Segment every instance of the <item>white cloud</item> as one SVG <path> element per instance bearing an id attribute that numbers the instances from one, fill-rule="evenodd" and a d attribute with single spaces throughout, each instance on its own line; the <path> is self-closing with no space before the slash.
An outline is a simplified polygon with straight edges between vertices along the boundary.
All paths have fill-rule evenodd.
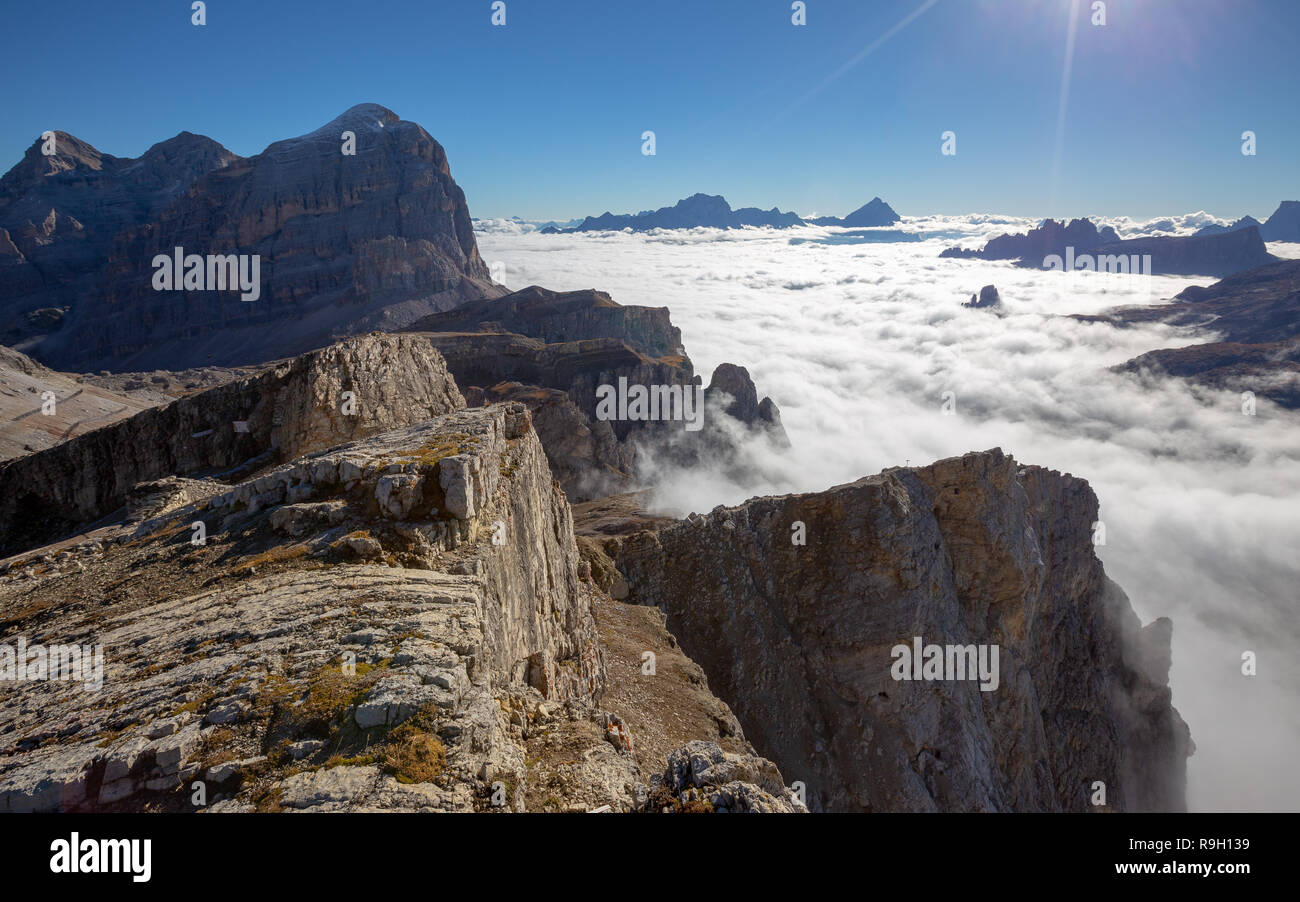
<path id="1" fill-rule="evenodd" d="M 1088 478 L 1100 498 L 1108 543 L 1099 554 L 1144 621 L 1166 615 L 1174 618 L 1173 700 L 1188 721 L 1199 750 L 1189 763 L 1189 804 L 1199 810 L 1300 810 L 1300 782 L 1289 759 L 1300 742 L 1300 630 L 1295 587 L 1300 584 L 1300 522 L 1294 500 L 1300 492 L 1300 418 L 1261 401 L 1255 418 L 1241 415 L 1238 398 L 1169 380 L 1146 383 L 1105 369 L 1148 350 L 1197 342 L 1192 334 L 1159 325 L 1121 329 L 1064 318 L 1127 303 L 1157 302 L 1202 279 L 1052 273 L 975 260 L 939 260 L 938 252 L 957 241 L 976 247 L 995 234 L 1033 227 L 1034 221 L 992 216 L 908 218 L 896 228 L 938 236 L 914 243 L 790 243 L 844 230 L 712 230 L 548 236 L 497 232 L 478 235 L 484 259 L 505 261 L 509 287 L 601 288 L 621 303 L 669 307 L 698 371 L 706 378 L 724 360 L 748 367 L 760 391 L 777 401 L 794 447 L 787 454 L 755 447 L 756 479 L 740 486 L 709 472 L 678 474 L 663 486 L 662 504 L 680 514 L 771 492 L 814 491 L 897 466 L 999 446 L 1020 460 Z M 1005 316 L 959 306 L 986 283 L 999 287 Z M 1260 655 L 1259 677 L 1239 675 L 1240 654 L 1249 649 Z M 1191 230 L 1209 219 L 1194 214 L 1171 218 L 1174 229 Z M 942 392 L 956 392 L 958 416 L 940 415 Z M 1147 224 L 1124 223 L 1122 234 L 1138 234 Z"/>

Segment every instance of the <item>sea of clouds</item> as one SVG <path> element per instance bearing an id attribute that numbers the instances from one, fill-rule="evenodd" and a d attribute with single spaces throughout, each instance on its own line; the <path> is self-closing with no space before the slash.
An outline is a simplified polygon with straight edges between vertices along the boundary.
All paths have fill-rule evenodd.
<path id="1" fill-rule="evenodd" d="M 741 485 L 714 471 L 661 474 L 658 505 L 678 515 L 763 494 L 819 490 L 895 467 L 999 446 L 1019 460 L 1086 477 L 1099 496 L 1107 543 L 1096 550 L 1144 622 L 1165 615 L 1174 620 L 1172 690 L 1198 748 L 1188 765 L 1191 810 L 1300 810 L 1300 780 L 1291 761 L 1300 742 L 1300 619 L 1297 615 L 1300 549 L 1300 417 L 1260 399 L 1256 416 L 1243 415 L 1240 396 L 1194 388 L 1179 380 L 1144 381 L 1106 370 L 1148 350 L 1202 342 L 1206 337 L 1162 325 L 1118 329 L 1068 318 L 1125 304 L 1162 302 L 1190 284 L 1211 284 L 1214 279 L 1047 272 L 995 262 L 938 259 L 939 250 L 954 244 L 977 247 L 994 234 L 1031 228 L 1037 221 L 998 216 L 908 217 L 895 227 L 925 240 L 881 243 L 859 230 L 824 228 L 665 231 L 544 235 L 514 223 L 500 229 L 481 221 L 478 238 L 481 254 L 508 287 L 599 288 L 622 303 L 669 307 L 697 371 L 706 378 L 721 361 L 747 366 L 760 391 L 777 401 L 793 447 L 785 452 L 755 446 L 752 475 Z M 961 306 L 988 283 L 998 286 L 1004 314 Z M 1194 214 L 1167 220 L 1184 234 L 1212 220 Z M 1248 649 L 1258 654 L 1259 676 L 1241 675 L 1241 654 Z M 945 391 L 955 395 L 956 415 L 941 413 Z M 1300 245 L 1274 246 L 1275 254 L 1300 257 Z M 1127 238 L 1140 225 L 1109 220 Z"/>

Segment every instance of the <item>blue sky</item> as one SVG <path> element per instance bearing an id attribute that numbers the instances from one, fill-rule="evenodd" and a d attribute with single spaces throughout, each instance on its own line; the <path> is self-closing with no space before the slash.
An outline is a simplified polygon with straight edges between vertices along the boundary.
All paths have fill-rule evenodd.
<path id="1" fill-rule="evenodd" d="M 1281 199 L 1300 199 L 1300 53 L 1300 3 L 1293 0 L 1107 0 L 1105 27 L 1090 25 L 1092 0 L 1078 0 L 1070 87 L 1057 142 L 1071 0 L 807 0 L 807 26 L 792 26 L 790 0 L 507 1 L 507 26 L 492 27 L 490 0 L 295 0 L 209 0 L 206 27 L 191 26 L 189 0 L 69 1 L 9 8 L 0 72 L 9 86 L 0 145 L 0 169 L 9 169 L 43 129 L 61 128 L 114 155 L 133 156 L 183 129 L 207 135 L 245 156 L 275 140 L 311 131 L 358 102 L 377 102 L 422 125 L 443 144 L 475 217 L 558 218 L 659 207 L 696 191 L 724 194 L 732 203 L 842 215 L 878 194 L 904 214 L 990 212 L 1029 216 L 1098 214 L 1143 217 L 1205 209 L 1220 216 L 1268 215 Z M 1258 155 L 1242 156 L 1240 134 L 1249 128 L 1258 134 Z M 957 156 L 940 155 L 941 132 L 957 133 Z M 642 156 L 640 135 L 655 130 L 658 154 Z"/>

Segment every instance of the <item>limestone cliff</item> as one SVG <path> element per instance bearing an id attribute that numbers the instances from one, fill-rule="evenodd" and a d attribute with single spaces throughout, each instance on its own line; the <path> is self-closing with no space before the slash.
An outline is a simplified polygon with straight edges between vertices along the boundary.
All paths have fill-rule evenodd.
<path id="1" fill-rule="evenodd" d="M 580 562 L 567 501 L 552 479 L 526 407 L 511 403 L 454 412 L 299 458 L 259 476 L 54 555 L 35 553 L 0 574 L 4 634 L 36 644 L 102 646 L 102 687 L 35 678 L 11 684 L 0 698 L 0 810 L 289 811 L 698 810 L 799 811 L 774 765 L 755 756 L 730 711 L 710 695 L 697 666 L 684 659 L 659 624 L 613 608 Z M 639 656 L 646 647 L 662 656 L 663 678 L 645 680 Z M 195 522 L 206 524 L 206 541 L 193 543 Z"/>
<path id="2" fill-rule="evenodd" d="M 0 330 L 45 364 L 68 370 L 141 369 L 246 364 L 295 355 L 369 329 L 394 330 L 426 314 L 472 299 L 500 294 L 478 253 L 465 195 L 453 178 L 444 148 L 420 126 L 377 104 L 360 104 L 308 134 L 273 143 L 256 156 L 240 158 L 209 139 L 186 133 L 157 145 L 137 160 L 116 159 L 67 134 L 56 133 L 55 154 L 46 157 L 40 140 L 0 183 Z M 180 248 L 187 254 L 259 257 L 257 300 L 211 286 L 185 291 L 154 290 L 152 260 Z"/>
<path id="3" fill-rule="evenodd" d="M 1162 620 L 1142 629 L 1121 590 L 1107 578 L 1091 544 L 1098 501 L 1085 481 L 1038 467 L 1023 467 L 996 449 L 908 469 L 894 469 L 816 494 L 761 498 L 675 523 L 648 522 L 643 531 L 602 539 L 602 547 L 629 583 L 629 601 L 657 605 L 721 697 L 733 707 L 759 752 L 777 762 L 787 779 L 807 782 L 810 808 L 833 811 L 1093 811 L 1094 783 L 1104 783 L 1109 810 L 1182 810 L 1189 731 L 1170 703 L 1168 684 L 1170 622 Z M 893 648 L 920 636 L 926 644 L 1000 646 L 1000 681 L 993 692 L 970 680 L 906 681 L 892 678 Z"/>
<path id="4" fill-rule="evenodd" d="M 767 441 L 784 448 L 788 443 L 775 401 L 760 397 L 747 369 L 728 363 L 718 365 L 704 394 L 706 410 L 700 431 L 686 430 L 681 421 L 603 420 L 597 416 L 598 389 L 603 385 L 694 386 L 701 385 L 667 309 L 620 305 L 602 292 L 591 290 L 558 293 L 535 286 L 498 298 L 481 300 L 423 318 L 409 327 L 434 343 L 472 404 L 484 400 L 518 399 L 528 404 L 536 419 L 553 469 L 572 500 L 585 501 L 634 488 L 652 460 L 663 466 L 692 466 L 707 460 L 741 482 L 748 463 L 741 449 L 752 441 Z"/>
<path id="5" fill-rule="evenodd" d="M 259 374 L 210 389 L 69 440 L 57 446 L 0 465 L 0 553 L 8 554 L 48 541 L 109 514 L 122 505 L 135 484 L 173 475 L 195 474 L 210 475 L 269 465 L 341 442 L 462 408 L 465 402 L 437 351 L 417 336 L 371 334 L 271 366 Z"/>

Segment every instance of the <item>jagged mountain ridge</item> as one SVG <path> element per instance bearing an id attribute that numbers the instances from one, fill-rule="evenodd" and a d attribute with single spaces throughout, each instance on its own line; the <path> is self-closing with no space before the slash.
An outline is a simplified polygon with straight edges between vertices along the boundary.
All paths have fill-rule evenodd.
<path id="1" fill-rule="evenodd" d="M 1094 258 L 1094 268 L 1105 268 L 1096 258 L 1111 257 L 1121 260 L 1125 273 L 1131 272 L 1132 258 L 1150 257 L 1150 274 L 1204 275 L 1222 277 L 1242 270 L 1275 262 L 1278 258 L 1268 253 L 1258 228 L 1181 237 L 1165 236 L 1121 240 L 1109 225 L 1100 228 L 1084 217 L 1065 223 L 1049 219 L 1027 233 L 999 235 L 988 241 L 982 249 L 949 248 L 940 253 L 940 258 L 1012 260 L 1019 266 L 1039 268 L 1047 266 L 1046 259 L 1052 255 L 1071 261 L 1085 255 Z"/>
<path id="2" fill-rule="evenodd" d="M 825 216 L 805 219 L 792 212 L 783 212 L 775 207 L 765 211 L 757 207 L 732 208 L 723 196 L 698 193 L 679 201 L 673 206 L 631 214 L 613 214 L 608 211 L 598 216 L 588 216 L 574 226 L 564 227 L 551 223 L 542 227 L 543 234 L 553 234 L 630 229 L 634 231 L 661 229 L 769 227 L 779 229 L 808 224 L 853 227 L 871 227 L 891 225 L 901 220 L 898 214 L 878 196 L 844 217 Z"/>
<path id="3" fill-rule="evenodd" d="M 0 289 L 0 308 L 10 340 L 21 339 L 25 351 L 45 364 L 68 370 L 183 368 L 198 365 L 246 364 L 295 355 L 371 328 L 394 329 L 424 315 L 471 299 L 500 294 L 478 253 L 465 196 L 452 178 L 445 151 L 423 128 L 376 104 L 360 104 L 308 135 L 274 143 L 258 155 L 240 159 L 206 138 L 186 134 L 157 146 L 137 161 L 118 161 L 68 136 L 53 159 L 42 156 L 39 140 L 3 181 L 0 210 L 0 265 L 11 275 Z M 172 253 L 179 246 L 188 254 L 260 256 L 259 299 L 245 302 L 233 291 L 156 291 L 152 283 L 154 256 Z M 344 155 L 344 131 L 355 136 L 355 155 Z"/>
<path id="4" fill-rule="evenodd" d="M 678 201 L 675 205 L 635 214 L 613 214 L 608 211 L 598 216 L 586 216 L 581 223 L 571 228 L 546 227 L 542 231 L 549 234 L 630 229 L 637 232 L 657 229 L 720 228 L 733 229 L 747 226 L 785 228 L 804 224 L 803 220 L 791 212 L 783 212 L 775 207 L 767 211 L 752 207 L 732 209 L 723 196 L 698 193 Z"/>

